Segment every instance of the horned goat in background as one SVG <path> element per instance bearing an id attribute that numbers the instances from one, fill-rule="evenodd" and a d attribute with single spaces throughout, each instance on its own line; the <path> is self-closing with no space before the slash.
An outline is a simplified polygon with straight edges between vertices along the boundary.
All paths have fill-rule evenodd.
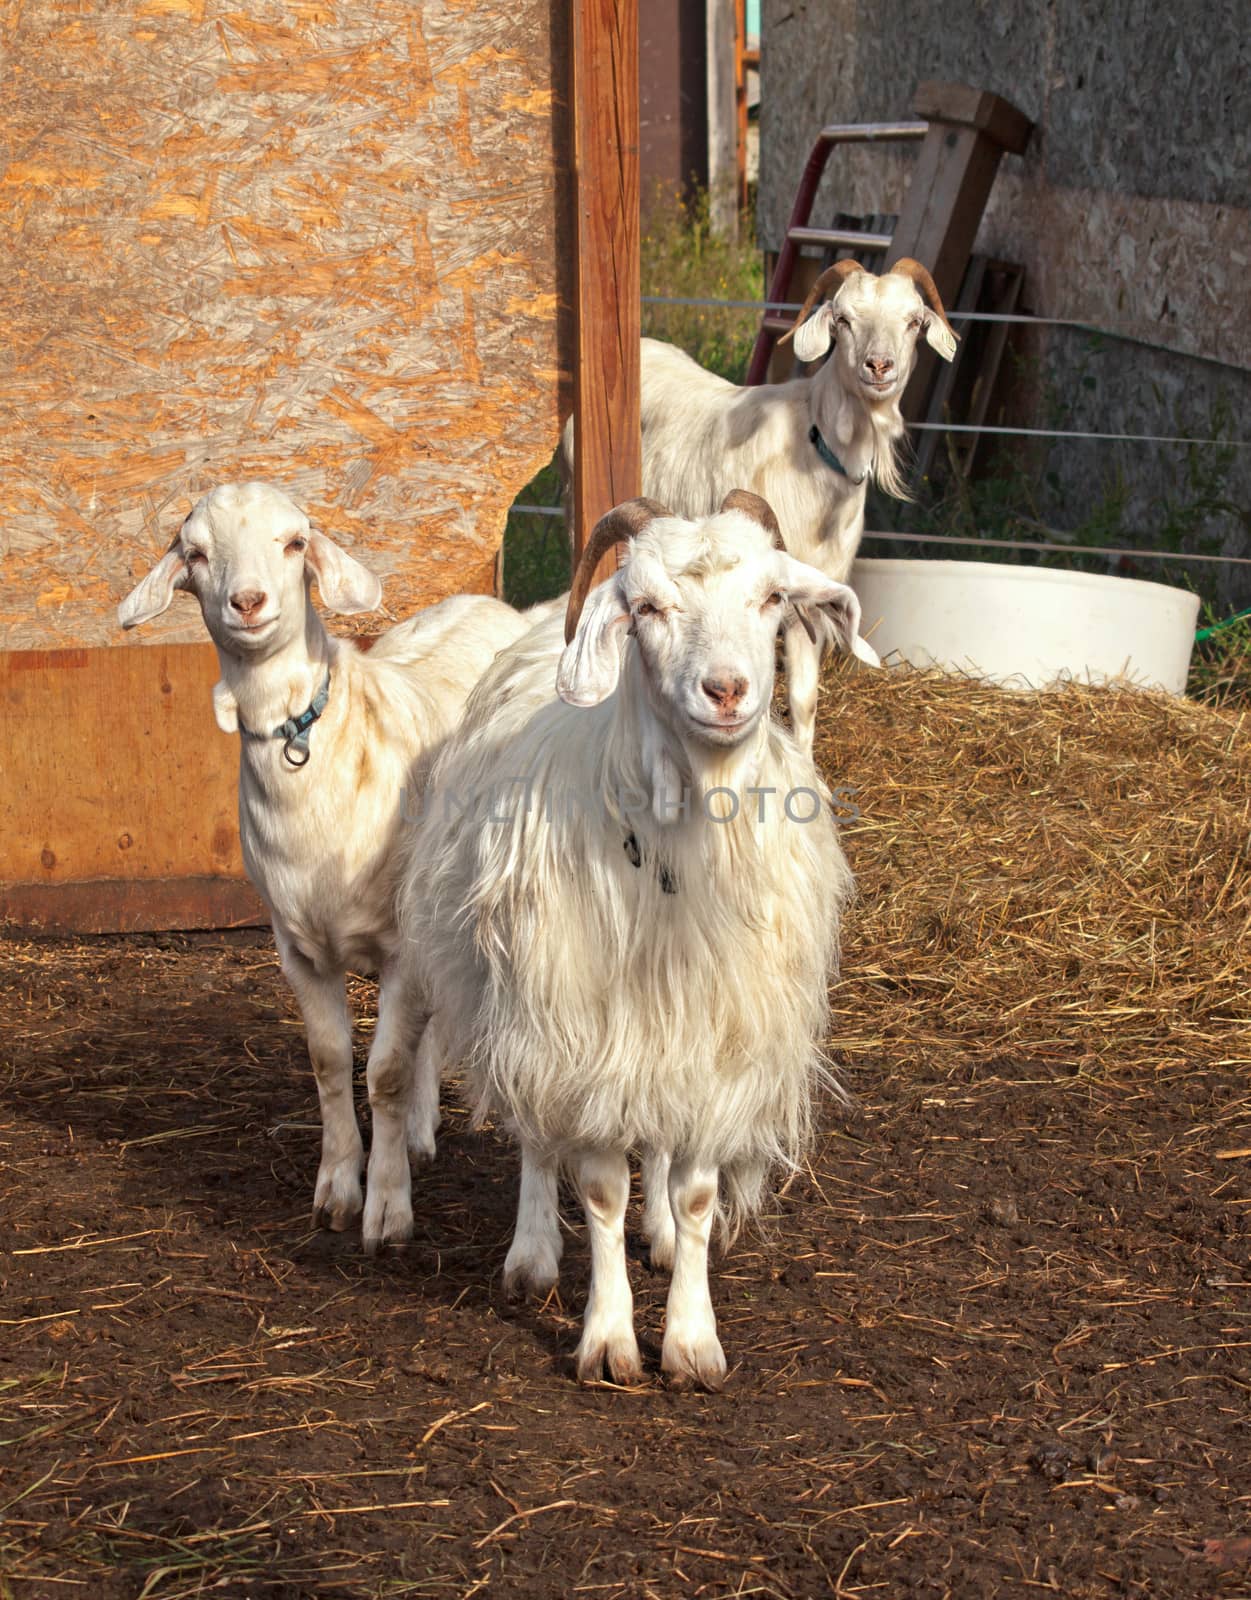
<path id="1" fill-rule="evenodd" d="M 372 610 L 382 599 L 379 578 L 321 533 L 284 493 L 264 483 L 220 485 L 196 503 L 164 556 L 119 607 L 119 621 L 128 630 L 165 612 L 179 588 L 196 596 L 223 673 L 212 698 L 220 729 L 240 733 L 239 821 L 244 867 L 269 909 L 280 961 L 303 1016 L 322 1114 L 322 1151 L 314 1198 L 314 1220 L 334 1230 L 347 1229 L 361 1212 L 362 1141 L 352 1097 L 352 1021 L 345 994 L 345 972 L 379 972 L 378 1015 L 366 1069 L 373 1124 L 362 1237 L 366 1250 L 408 1239 L 413 1223 L 408 1155 L 432 1156 L 438 1123 L 438 1055 L 433 1032 L 414 1071 L 423 1014 L 419 998 L 395 982 L 395 854 L 406 800 L 421 794 L 427 762 L 458 720 L 471 688 L 497 652 L 530 626 L 513 608 L 482 595 L 450 598 L 379 636 L 368 653 L 327 633 L 311 600 L 314 577 L 325 609 L 347 615 Z"/>
<path id="2" fill-rule="evenodd" d="M 872 480 L 893 497 L 908 497 L 899 453 L 906 433 L 899 402 L 915 364 L 918 340 L 924 338 L 947 360 L 954 354 L 955 339 L 930 273 L 907 257 L 878 277 L 851 261 L 839 261 L 820 275 L 791 330 L 796 355 L 805 362 L 832 355 L 811 377 L 757 387 L 739 387 L 703 369 L 674 346 L 645 338 L 642 350 L 643 491 L 688 518 L 710 514 L 737 485 L 766 498 L 779 519 L 791 555 L 846 583 L 863 531 L 867 484 Z M 806 751 L 813 749 L 820 660 L 834 642 L 835 631 L 813 616 L 790 615 L 784 635 L 789 709 L 796 738 Z M 876 660 L 868 646 L 857 653 Z"/>
<path id="3" fill-rule="evenodd" d="M 774 514 L 759 496 L 732 492 L 715 516 L 685 521 L 649 500 L 626 502 L 599 522 L 574 578 L 563 638 L 549 622 L 500 655 L 471 697 L 462 726 L 438 761 L 404 878 L 399 914 L 414 985 L 437 995 L 450 1059 L 464 1059 L 481 1111 L 501 1115 L 520 1141 L 523 1166 L 517 1233 L 505 1265 L 506 1282 L 545 1291 L 556 1279 L 561 1248 L 555 1183 L 562 1164 L 575 1181 L 591 1232 L 591 1286 L 576 1363 L 580 1378 L 631 1382 L 642 1374 L 623 1242 L 631 1153 L 647 1153 L 668 1194 L 649 1197 L 648 1226 L 659 1229 L 659 1204 L 672 1211 L 673 1267 L 661 1361 L 671 1379 L 719 1387 L 726 1373 L 708 1286 L 707 1247 L 718 1214 L 732 1226 L 758 1207 L 769 1168 L 795 1161 L 808 1135 L 843 909 L 853 886 L 823 784 L 811 760 L 769 715 L 777 631 L 790 606 L 825 607 L 847 648 L 858 630 L 859 606 L 851 590 L 781 550 Z M 587 596 L 595 565 L 617 541 L 630 540 L 621 570 Z"/>

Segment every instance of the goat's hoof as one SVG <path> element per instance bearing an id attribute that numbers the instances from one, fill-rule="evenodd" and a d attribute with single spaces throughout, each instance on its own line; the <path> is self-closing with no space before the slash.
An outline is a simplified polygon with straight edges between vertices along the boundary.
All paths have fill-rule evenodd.
<path id="1" fill-rule="evenodd" d="M 676 1234 L 671 1231 L 648 1240 L 648 1259 L 650 1267 L 654 1270 L 672 1271 L 674 1265 L 676 1244 Z"/>
<path id="2" fill-rule="evenodd" d="M 348 1231 L 352 1227 L 358 1212 L 334 1209 L 328 1206 L 315 1206 L 312 1215 L 313 1225 L 321 1230 L 339 1233 Z"/>
<path id="3" fill-rule="evenodd" d="M 347 1231 L 353 1227 L 362 1210 L 362 1203 L 359 1192 L 354 1196 L 330 1195 L 323 1197 L 320 1190 L 315 1197 L 312 1216 L 314 1225 L 320 1229 L 338 1233 Z"/>
<path id="4" fill-rule="evenodd" d="M 618 1386 L 630 1386 L 642 1382 L 643 1372 L 637 1341 L 632 1330 L 625 1332 L 601 1336 L 584 1334 L 576 1355 L 576 1370 L 579 1383 L 590 1384 L 602 1381 L 606 1369 L 609 1380 Z"/>
<path id="5" fill-rule="evenodd" d="M 529 1296 L 539 1300 L 545 1299 L 559 1282 L 560 1243 L 558 1238 L 552 1242 L 530 1240 L 523 1249 L 514 1241 L 505 1260 L 503 1275 L 504 1295 L 511 1301 L 519 1301 Z"/>
<path id="6" fill-rule="evenodd" d="M 529 1297 L 540 1301 L 545 1299 L 557 1285 L 559 1280 L 558 1268 L 553 1264 L 549 1269 L 539 1270 L 533 1267 L 519 1266 L 511 1268 L 506 1264 L 503 1277 L 503 1288 L 505 1296 L 510 1302 L 519 1302 Z"/>
<path id="7" fill-rule="evenodd" d="M 721 1346 L 715 1335 L 700 1334 L 684 1337 L 671 1331 L 666 1334 L 662 1347 L 661 1366 L 669 1387 L 679 1392 L 698 1386 L 712 1392 L 720 1391 L 724 1386 L 727 1366 Z"/>
<path id="8" fill-rule="evenodd" d="M 434 1160 L 436 1152 L 436 1135 L 441 1122 L 437 1117 L 431 1125 L 424 1127 L 417 1127 L 410 1121 L 406 1131 L 407 1154 L 416 1164 Z"/>
<path id="9" fill-rule="evenodd" d="M 363 1199 L 359 1173 L 361 1164 L 360 1158 L 353 1158 L 319 1170 L 315 1191 L 312 1214 L 315 1227 L 335 1232 L 343 1232 L 353 1227 L 363 1208 Z"/>
<path id="10" fill-rule="evenodd" d="M 362 1227 L 362 1242 L 365 1253 L 372 1256 L 382 1247 L 401 1249 L 413 1238 L 414 1222 L 411 1201 L 407 1196 L 384 1197 L 376 1202 L 371 1192 L 367 1200 Z"/>

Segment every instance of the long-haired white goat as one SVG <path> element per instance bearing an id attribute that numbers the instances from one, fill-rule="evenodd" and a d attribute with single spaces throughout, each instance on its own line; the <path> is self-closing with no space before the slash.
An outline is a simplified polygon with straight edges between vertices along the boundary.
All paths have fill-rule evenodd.
<path id="1" fill-rule="evenodd" d="M 811 377 L 752 388 L 736 386 L 698 366 L 689 356 L 670 345 L 645 338 L 642 353 L 643 492 L 688 517 L 709 515 L 736 485 L 764 496 L 779 517 L 791 555 L 846 583 L 862 535 L 867 485 L 871 478 L 893 497 L 908 498 L 899 452 L 906 432 L 898 404 L 915 364 L 918 339 L 923 337 L 947 360 L 955 351 L 955 339 L 930 273 L 907 257 L 878 278 L 850 260 L 837 262 L 818 277 L 790 333 L 799 359 L 814 362 L 833 348 L 829 360 Z M 820 660 L 835 639 L 820 618 L 790 615 L 785 633 L 788 702 L 796 738 L 807 751 L 813 748 Z"/>
<path id="2" fill-rule="evenodd" d="M 310 597 L 314 576 L 326 610 L 350 614 L 374 609 L 382 598 L 379 578 L 310 525 L 308 518 L 282 491 L 263 483 L 220 485 L 196 503 L 162 558 L 118 608 L 121 625 L 128 630 L 165 612 L 179 588 L 196 596 L 223 674 L 212 696 L 219 727 L 240 734 L 239 820 L 244 866 L 270 911 L 281 964 L 303 1015 L 322 1114 L 322 1149 L 313 1214 L 319 1225 L 342 1231 L 360 1214 L 363 1149 L 352 1094 L 352 1022 L 345 995 L 345 972 L 379 972 L 378 1015 L 366 1070 L 373 1125 L 362 1239 L 367 1250 L 409 1238 L 413 1224 L 408 1154 L 432 1156 L 438 1121 L 438 1060 L 425 1040 L 415 1069 L 423 1010 L 409 988 L 395 982 L 395 857 L 407 790 L 410 806 L 420 794 L 429 762 L 458 719 L 471 688 L 496 654 L 531 625 L 507 605 L 480 595 L 451 598 L 383 634 L 367 653 L 326 633 Z"/>
<path id="3" fill-rule="evenodd" d="M 660 1206 L 671 1213 L 673 1272 L 661 1358 L 666 1374 L 718 1388 L 726 1373 L 708 1286 L 707 1249 L 721 1191 L 731 1226 L 757 1207 L 770 1166 L 793 1161 L 807 1137 L 849 875 L 823 784 L 811 760 L 769 716 L 776 634 L 789 605 L 826 606 L 849 645 L 860 615 L 853 592 L 781 550 L 775 517 L 757 495 L 732 493 L 716 516 L 687 522 L 646 499 L 625 503 L 599 522 L 574 579 L 563 640 L 548 624 L 502 653 L 477 688 L 433 775 L 400 898 L 401 927 L 417 981 L 437 994 L 450 1058 L 465 1060 L 481 1111 L 501 1114 L 520 1140 L 523 1166 L 517 1234 L 505 1265 L 506 1280 L 542 1290 L 555 1281 L 560 1253 L 555 1177 L 563 1164 L 574 1177 L 589 1224 L 593 1275 L 576 1365 L 580 1378 L 631 1381 L 641 1374 L 623 1246 L 629 1152 L 652 1153 L 647 1228 L 663 1232 Z M 591 575 L 607 550 L 629 538 L 624 565 L 586 598 Z"/>

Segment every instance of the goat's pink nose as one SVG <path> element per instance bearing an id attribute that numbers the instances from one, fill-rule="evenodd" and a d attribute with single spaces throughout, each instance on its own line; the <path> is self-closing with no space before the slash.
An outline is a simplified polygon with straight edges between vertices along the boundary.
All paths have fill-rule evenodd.
<path id="1" fill-rule="evenodd" d="M 734 709 L 746 694 L 748 686 L 746 678 L 739 676 L 732 678 L 704 678 L 701 685 L 704 692 L 715 705 L 722 710 L 729 711 Z"/>
<path id="2" fill-rule="evenodd" d="M 874 377 L 880 380 L 886 378 L 893 372 L 895 363 L 892 358 L 871 356 L 866 358 L 864 365 Z"/>
<path id="3" fill-rule="evenodd" d="M 266 597 L 265 592 L 252 590 L 253 591 L 240 591 L 231 595 L 230 600 L 231 605 L 245 621 L 250 619 L 264 604 Z"/>

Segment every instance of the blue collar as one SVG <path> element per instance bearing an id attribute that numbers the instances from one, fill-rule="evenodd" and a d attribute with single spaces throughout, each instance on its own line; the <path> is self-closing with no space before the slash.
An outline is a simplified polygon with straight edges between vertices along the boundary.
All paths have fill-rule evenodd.
<path id="1" fill-rule="evenodd" d="M 822 436 L 818 427 L 814 422 L 809 430 L 809 439 L 816 449 L 821 460 L 834 471 L 854 485 L 858 485 L 864 482 L 864 474 L 860 478 L 852 479 L 839 459 L 829 447 Z"/>
<path id="2" fill-rule="evenodd" d="M 328 702 L 331 669 L 327 667 L 324 679 L 308 707 L 297 716 L 289 718 L 268 734 L 255 732 L 246 728 L 240 720 L 239 728 L 242 735 L 255 740 L 284 739 L 283 757 L 294 767 L 299 768 L 307 764 L 311 756 L 309 734 L 313 724 L 320 718 Z M 302 759 L 295 759 L 293 751 L 300 752 Z"/>

